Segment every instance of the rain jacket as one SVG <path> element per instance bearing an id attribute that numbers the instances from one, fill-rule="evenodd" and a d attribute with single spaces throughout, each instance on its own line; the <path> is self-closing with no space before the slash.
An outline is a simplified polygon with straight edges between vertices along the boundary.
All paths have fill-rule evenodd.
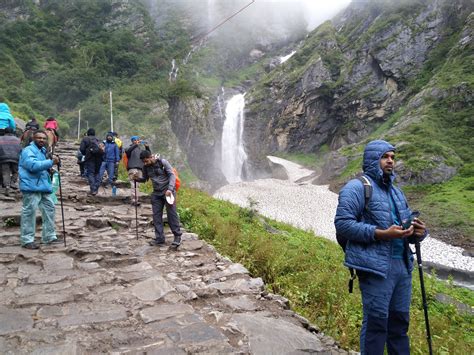
<path id="1" fill-rule="evenodd" d="M 350 268 L 370 272 L 387 278 L 391 264 L 392 252 L 392 241 L 375 240 L 375 228 L 386 229 L 394 224 L 390 202 L 391 195 L 401 220 L 409 218 L 411 213 L 404 195 L 400 189 L 393 185 L 395 176 L 393 172 L 387 185 L 383 180 L 383 172 L 380 166 L 380 158 L 387 152 L 396 150 L 393 146 L 383 140 L 377 140 L 369 143 L 365 148 L 363 162 L 363 169 L 365 176 L 369 178 L 372 186 L 372 196 L 365 210 L 365 197 L 363 184 L 357 179 L 351 180 L 344 186 L 339 195 L 339 202 L 336 213 L 335 221 L 336 233 L 348 240 L 345 252 L 345 265 Z M 409 271 L 413 271 L 413 256 L 407 242 L 414 243 L 414 236 L 404 239 L 405 246 L 403 258 Z"/>
<path id="2" fill-rule="evenodd" d="M 104 141 L 105 146 L 105 150 L 103 160 L 106 162 L 113 162 L 115 163 L 120 161 L 120 156 L 119 149 L 116 143 L 112 141 L 113 142 Z"/>
<path id="3" fill-rule="evenodd" d="M 47 129 L 51 129 L 58 130 L 58 124 L 56 120 L 46 120 L 46 122 L 44 124 L 44 128 Z"/>
<path id="4" fill-rule="evenodd" d="M 16 125 L 13 116 L 11 115 L 9 106 L 5 103 L 0 103 L 0 129 L 4 129 L 8 127 L 12 128 L 13 131 L 17 130 L 16 129 Z"/>
<path id="5" fill-rule="evenodd" d="M 47 151 L 44 147 L 40 149 L 35 142 L 33 142 L 21 151 L 19 164 L 20 190 L 23 192 L 35 192 L 52 193 L 52 187 L 50 175 L 48 171 L 53 165 L 53 160 L 47 158 L 46 155 Z"/>

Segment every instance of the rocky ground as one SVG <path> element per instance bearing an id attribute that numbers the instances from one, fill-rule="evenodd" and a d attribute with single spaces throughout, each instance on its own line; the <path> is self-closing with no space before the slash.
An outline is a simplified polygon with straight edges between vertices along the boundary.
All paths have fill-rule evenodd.
<path id="1" fill-rule="evenodd" d="M 289 309 L 287 300 L 280 296 L 266 292 L 261 278 L 252 278 L 244 267 L 222 256 L 193 233 L 184 233 L 182 246 L 177 250 L 149 246 L 148 242 L 153 236 L 150 206 L 145 196 L 141 197 L 142 204 L 138 210 L 138 240 L 136 235 L 135 211 L 128 201 L 129 189 L 121 187 L 117 196 L 113 197 L 110 190 L 101 189 L 98 196 L 86 197 L 87 186 L 79 176 L 74 156 L 77 147 L 70 143 L 62 143 L 57 150 L 64 162 L 61 169 L 67 245 L 42 246 L 39 250 L 26 250 L 19 246 L 19 227 L 21 204 L 21 195 L 0 198 L 0 221 L 2 228 L 0 235 L 0 354 L 33 354 L 127 353 L 178 354 L 304 354 L 308 353 L 335 354 L 344 353 L 331 338 L 325 336 L 303 318 Z M 56 216 L 58 235 L 62 235 L 61 209 L 58 202 Z M 171 243 L 172 237 L 168 229 L 167 242 Z"/>

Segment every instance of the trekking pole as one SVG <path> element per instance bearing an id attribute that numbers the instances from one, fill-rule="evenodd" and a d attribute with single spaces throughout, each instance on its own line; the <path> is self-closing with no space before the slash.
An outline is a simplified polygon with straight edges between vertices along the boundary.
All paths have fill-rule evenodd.
<path id="1" fill-rule="evenodd" d="M 134 184 L 135 198 L 135 208 L 136 226 L 136 236 L 137 240 L 139 239 L 138 236 L 138 204 L 137 189 L 137 185 L 136 180 L 134 180 Z"/>
<path id="2" fill-rule="evenodd" d="M 415 236 L 415 244 L 417 261 L 419 273 L 420 281 L 420 285 L 422 296 L 423 307 L 425 320 L 426 330 L 426 336 L 428 344 L 429 354 L 431 355 L 433 354 L 432 347 L 432 343 L 429 323 L 428 312 L 428 306 L 426 298 L 426 294 L 424 284 L 423 270 L 422 267 L 421 251 L 419 239 Z"/>
<path id="3" fill-rule="evenodd" d="M 63 203 L 62 186 L 60 169 L 61 167 L 61 161 L 59 155 L 58 158 L 59 160 L 57 165 L 58 169 L 58 177 L 60 196 L 60 201 L 62 218 L 63 234 L 64 245 L 66 248 L 66 236 L 65 225 L 64 210 Z"/>

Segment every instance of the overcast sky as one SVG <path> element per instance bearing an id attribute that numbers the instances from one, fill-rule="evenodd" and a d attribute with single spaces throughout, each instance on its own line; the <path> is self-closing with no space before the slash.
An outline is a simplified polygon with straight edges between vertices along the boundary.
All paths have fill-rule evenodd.
<path id="1" fill-rule="evenodd" d="M 308 23 L 308 30 L 312 30 L 320 24 L 329 19 L 330 19 L 349 4 L 352 0 L 293 0 L 296 2 L 301 2 L 305 9 L 305 16 Z"/>

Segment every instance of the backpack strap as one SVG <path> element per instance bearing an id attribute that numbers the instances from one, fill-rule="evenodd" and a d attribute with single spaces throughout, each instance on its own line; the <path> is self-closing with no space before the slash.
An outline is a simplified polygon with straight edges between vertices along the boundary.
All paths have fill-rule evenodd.
<path id="1" fill-rule="evenodd" d="M 364 175 L 358 177 L 358 180 L 361 181 L 364 187 L 364 198 L 365 200 L 364 209 L 367 210 L 369 202 L 372 196 L 372 192 L 373 188 L 371 184 L 369 179 Z"/>
<path id="2" fill-rule="evenodd" d="M 362 182 L 364 189 L 364 210 L 368 210 L 368 205 L 372 196 L 373 187 L 372 186 L 369 179 L 364 175 L 361 176 L 357 179 Z M 353 288 L 354 280 L 356 279 L 357 275 L 354 269 L 353 268 L 349 268 L 350 276 L 350 278 L 348 282 L 348 289 L 349 293 L 353 293 Z"/>

